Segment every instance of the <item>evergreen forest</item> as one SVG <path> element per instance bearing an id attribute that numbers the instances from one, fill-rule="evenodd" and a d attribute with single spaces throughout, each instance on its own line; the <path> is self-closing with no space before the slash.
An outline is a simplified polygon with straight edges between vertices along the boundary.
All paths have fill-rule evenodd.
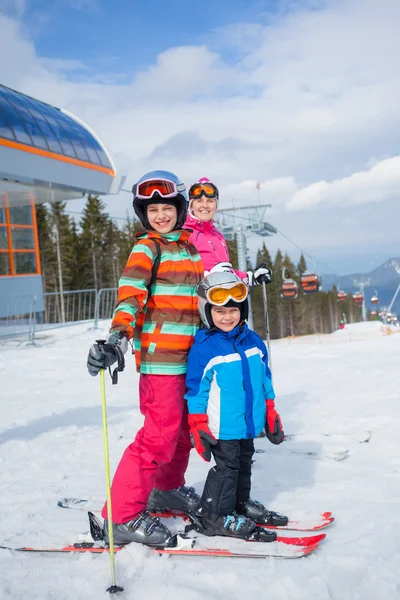
<path id="1" fill-rule="evenodd" d="M 37 205 L 36 210 L 43 282 L 45 293 L 88 289 L 117 288 L 119 277 L 131 251 L 135 234 L 143 228 L 131 215 L 117 224 L 107 213 L 103 202 L 99 197 L 89 195 L 78 224 L 67 210 L 65 202 Z M 269 334 L 271 339 L 319 333 L 330 333 L 338 328 L 340 320 L 344 317 L 350 323 L 362 320 L 361 308 L 354 303 L 350 294 L 344 302 L 337 302 L 337 289 L 322 290 L 316 293 L 306 295 L 301 291 L 300 278 L 307 270 L 307 262 L 302 254 L 297 265 L 293 263 L 289 256 L 278 250 L 273 259 L 265 242 L 257 254 L 256 264 L 264 262 L 272 269 L 272 283 L 266 286 L 268 312 Z M 263 338 L 266 332 L 266 322 L 263 285 L 251 288 L 251 294 L 254 328 Z M 297 282 L 300 291 L 296 299 L 281 298 L 283 266 L 286 268 L 286 275 Z M 232 264 L 237 268 L 237 253 L 235 240 L 227 242 Z"/>

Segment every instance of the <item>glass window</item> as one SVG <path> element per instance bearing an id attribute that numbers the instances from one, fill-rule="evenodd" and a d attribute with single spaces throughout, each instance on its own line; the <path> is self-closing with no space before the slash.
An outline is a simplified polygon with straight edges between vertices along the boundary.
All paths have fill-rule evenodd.
<path id="1" fill-rule="evenodd" d="M 5 208 L 0 207 L 0 223 L 6 223 L 6 219 Z"/>
<path id="2" fill-rule="evenodd" d="M 8 249 L 8 235 L 7 228 L 4 226 L 0 226 L 0 249 Z"/>
<path id="3" fill-rule="evenodd" d="M 89 162 L 100 165 L 104 164 L 99 156 L 103 152 L 99 144 L 87 130 L 72 119 L 60 111 L 57 117 L 71 136 L 75 143 L 76 138 L 80 139 L 89 157 Z M 106 166 L 109 166 L 108 161 Z"/>
<path id="4" fill-rule="evenodd" d="M 7 96 L 8 100 L 17 112 L 22 120 L 26 130 L 27 130 L 31 137 L 35 146 L 48 150 L 49 148 L 41 130 L 36 120 L 26 107 L 26 103 L 24 103 L 23 98 L 15 93 L 8 93 Z"/>
<path id="5" fill-rule="evenodd" d="M 15 138 L 13 132 L 4 116 L 0 110 L 0 137 L 1 137 L 14 140 Z"/>
<path id="6" fill-rule="evenodd" d="M 9 253 L 4 252 L 0 252 L 0 275 L 10 275 L 10 266 Z"/>
<path id="7" fill-rule="evenodd" d="M 76 154 L 69 138 L 65 130 L 54 116 L 58 111 L 52 109 L 46 105 L 42 104 L 41 106 L 41 110 L 50 124 L 56 135 L 60 141 L 62 145 L 63 150 L 63 154 L 69 156 L 76 158 Z"/>
<path id="8" fill-rule="evenodd" d="M 36 273 L 37 269 L 36 268 L 36 260 L 35 253 L 27 252 L 22 252 L 18 253 L 13 253 L 13 256 L 15 271 L 16 274 L 27 274 Z"/>
<path id="9" fill-rule="evenodd" d="M 44 116 L 38 111 L 33 102 L 28 103 L 29 109 L 36 119 L 46 139 L 49 146 L 50 150 L 59 154 L 63 154 L 64 153 L 60 143 L 54 131 L 46 120 Z"/>
<path id="10" fill-rule="evenodd" d="M 12 245 L 13 249 L 34 249 L 34 237 L 32 228 L 22 228 L 12 227 L 11 238 L 12 236 Z"/>
<path id="11" fill-rule="evenodd" d="M 28 206 L 17 206 L 9 208 L 10 216 L 10 224 L 15 224 L 32 225 L 32 209 L 30 205 Z"/>
<path id="12" fill-rule="evenodd" d="M 80 136 L 77 132 L 71 129 L 68 131 L 70 137 L 78 156 L 78 158 L 82 160 L 87 162 L 89 161 L 89 157 L 86 151 L 84 142 Z"/>
<path id="13" fill-rule="evenodd" d="M 13 108 L 0 91 L 0 108 L 6 118 L 10 124 L 14 132 L 16 140 L 20 142 L 25 144 L 32 145 L 32 140 L 25 128 L 23 124 L 21 119 Z"/>

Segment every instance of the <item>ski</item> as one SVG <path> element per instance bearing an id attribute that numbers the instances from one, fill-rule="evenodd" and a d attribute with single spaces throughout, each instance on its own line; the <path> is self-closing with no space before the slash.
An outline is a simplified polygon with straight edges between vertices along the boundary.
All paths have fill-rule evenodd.
<path id="1" fill-rule="evenodd" d="M 324 512 L 314 518 L 309 518 L 302 520 L 290 520 L 286 526 L 258 525 L 267 529 L 282 530 L 305 531 L 317 531 L 323 529 L 334 522 L 334 518 L 330 512 Z M 59 507 L 68 509 L 99 512 L 100 508 L 93 508 L 93 505 L 96 505 L 96 501 L 88 499 L 81 499 L 72 497 L 60 499 L 57 503 Z M 170 511 L 169 512 L 151 513 L 155 516 L 162 518 L 168 518 L 177 517 L 185 519 L 187 514 Z"/>
<path id="2" fill-rule="evenodd" d="M 311 451 L 303 450 L 290 450 L 290 454 L 294 455 L 303 456 L 303 457 L 318 460 L 327 460 L 340 461 L 346 458 L 349 454 L 349 449 L 342 449 L 344 450 L 332 451 L 317 451 L 309 450 Z"/>
<path id="3" fill-rule="evenodd" d="M 361 444 L 369 442 L 373 431 L 367 430 L 365 431 L 337 433 L 331 432 L 325 432 L 318 434 L 307 433 L 291 434 L 285 434 L 285 441 L 289 441 L 296 440 L 294 441 L 319 442 L 346 442 L 353 441 Z"/>
<path id="4" fill-rule="evenodd" d="M 210 543 L 210 538 L 198 535 L 194 538 L 185 538 L 177 535 L 177 545 L 173 547 L 155 548 L 147 547 L 158 555 L 183 556 L 196 556 L 242 558 L 267 558 L 271 557 L 284 558 L 298 558 L 309 555 L 318 548 L 319 542 L 312 544 L 288 544 L 278 541 L 268 543 L 256 542 L 248 542 L 244 540 L 234 540 L 229 537 L 229 543 L 225 537 L 226 547 L 221 547 L 213 544 L 221 544 L 221 538 L 213 538 Z M 105 552 L 109 552 L 109 548 L 94 542 L 81 542 L 62 547 L 34 547 L 28 546 L 22 547 L 0 546 L 0 549 L 14 552 L 37 553 L 63 553 L 70 554 L 75 553 L 79 554 L 86 553 L 101 554 Z M 114 548 L 115 552 L 123 550 L 126 546 L 118 546 Z"/>

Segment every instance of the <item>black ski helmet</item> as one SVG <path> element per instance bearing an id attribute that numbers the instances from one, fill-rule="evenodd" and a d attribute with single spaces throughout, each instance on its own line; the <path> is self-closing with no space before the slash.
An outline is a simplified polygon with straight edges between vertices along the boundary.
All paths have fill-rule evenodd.
<path id="1" fill-rule="evenodd" d="M 185 184 L 181 182 L 177 176 L 170 171 L 157 170 L 146 173 L 134 185 L 132 189 L 133 195 L 133 206 L 135 213 L 143 225 L 147 229 L 153 229 L 150 225 L 147 216 L 147 208 L 149 204 L 160 203 L 171 204 L 177 207 L 177 222 L 174 229 L 181 229 L 184 223 L 186 218 L 188 202 Z M 160 185 L 154 185 L 154 189 L 148 195 L 141 193 L 141 184 L 152 183 Z M 165 188 L 162 193 L 156 188 Z"/>

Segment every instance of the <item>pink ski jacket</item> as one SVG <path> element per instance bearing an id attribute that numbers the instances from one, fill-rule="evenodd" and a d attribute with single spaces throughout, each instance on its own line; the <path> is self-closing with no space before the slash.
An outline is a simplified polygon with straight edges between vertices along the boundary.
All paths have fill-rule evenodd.
<path id="1" fill-rule="evenodd" d="M 229 254 L 225 239 L 222 233 L 217 230 L 214 224 L 214 220 L 207 222 L 200 221 L 189 213 L 188 214 L 183 228 L 192 230 L 189 240 L 196 248 L 201 257 L 204 268 L 204 271 L 209 271 L 220 262 L 229 262 Z M 236 270 L 234 270 L 241 279 L 247 280 L 247 273 Z"/>

